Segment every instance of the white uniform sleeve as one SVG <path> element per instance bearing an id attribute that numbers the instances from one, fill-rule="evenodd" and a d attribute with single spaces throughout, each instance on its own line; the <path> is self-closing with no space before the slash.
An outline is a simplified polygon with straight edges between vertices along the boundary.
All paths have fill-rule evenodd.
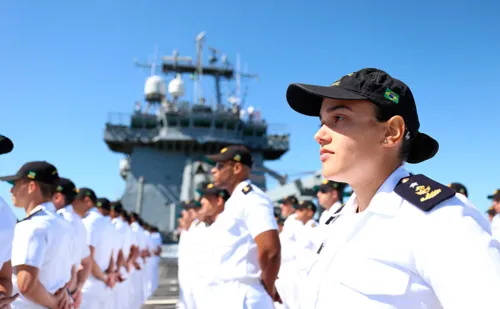
<path id="1" fill-rule="evenodd" d="M 251 235 L 254 239 L 260 234 L 267 231 L 272 230 L 276 230 L 278 229 L 276 220 L 274 216 L 274 212 L 272 203 L 268 200 L 256 194 L 249 196 L 249 202 L 245 201 L 246 206 L 245 211 L 245 222 L 248 229 Z"/>
<path id="2" fill-rule="evenodd" d="M 43 262 L 48 245 L 46 232 L 43 228 L 35 227 L 30 227 L 29 225 L 23 224 L 23 225 L 16 227 L 13 245 L 11 263 L 12 261 L 12 266 L 25 265 L 40 268 Z"/>
<path id="3" fill-rule="evenodd" d="M 7 204 L 0 204 L 0 244 L 2 244 L 2 248 L 0 250 L 0 269 L 4 263 L 11 260 L 12 250 L 12 245 L 14 237 L 14 233 L 16 222 L 14 215 L 12 211 Z M 0 199 L 0 203 L 4 202 Z"/>
<path id="4" fill-rule="evenodd" d="M 415 232 L 419 240 L 416 248 L 415 257 L 417 269 L 428 284 L 430 284 L 444 308 L 478 308 L 487 309 L 500 308 L 500 299 L 497 294 L 500 289 L 500 243 L 491 237 L 489 224 L 477 209 L 470 205 L 464 206 L 447 205 L 428 214 L 427 223 L 421 230 Z"/>
<path id="5" fill-rule="evenodd" d="M 99 248 L 102 243 L 102 233 L 103 232 L 99 233 L 99 229 L 105 228 L 101 224 L 97 224 L 96 220 L 95 222 L 94 220 L 93 224 L 85 225 L 87 234 L 86 236 L 88 245 L 93 247 L 95 248 Z"/>

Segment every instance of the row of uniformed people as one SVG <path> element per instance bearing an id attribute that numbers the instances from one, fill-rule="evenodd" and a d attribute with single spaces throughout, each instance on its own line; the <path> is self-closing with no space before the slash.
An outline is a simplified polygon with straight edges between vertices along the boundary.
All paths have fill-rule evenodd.
<path id="1" fill-rule="evenodd" d="M 287 101 L 291 108 L 302 114 L 319 118 L 321 126 L 314 137 L 320 148 L 319 157 L 325 179 L 348 184 L 354 190 L 347 202 L 332 213 L 328 212 L 318 230 L 321 243 L 298 284 L 299 298 L 290 304 L 296 308 L 318 309 L 323 308 L 407 309 L 478 308 L 500 308 L 500 299 L 495 295 L 500 289 L 500 242 L 492 236 L 492 225 L 464 195 L 423 175 L 412 175 L 405 169 L 405 163 L 416 164 L 432 158 L 439 149 L 438 141 L 421 132 L 414 97 L 407 85 L 379 69 L 367 68 L 345 75 L 329 86 L 291 84 L 287 91 Z M 261 250 L 273 252 L 265 246 L 272 243 L 276 251 L 271 254 L 276 258 L 281 254 L 280 241 L 262 240 L 260 234 L 271 235 L 263 230 L 275 231 L 275 224 L 266 224 L 268 216 L 258 212 L 263 204 L 271 211 L 272 205 L 240 173 L 244 164 L 242 155 L 229 147 L 211 160 L 217 163 L 212 171 L 216 185 L 228 190 L 231 196 L 224 205 L 224 209 L 203 233 L 202 252 L 198 258 L 205 264 L 200 300 L 210 308 L 273 308 L 272 300 L 281 300 L 274 287 L 282 278 L 276 280 L 280 265 L 265 259 L 270 253 L 261 254 Z M 296 214 L 285 221 L 282 234 L 286 232 L 288 226 L 299 221 Z"/>
<path id="2" fill-rule="evenodd" d="M 274 217 L 272 201 L 259 188 L 252 184 L 249 178 L 253 162 L 251 154 L 245 146 L 230 146 L 221 150 L 218 154 L 206 157 L 216 165 L 211 171 L 215 182 L 206 184 L 197 190 L 201 200 L 183 203 L 182 216 L 179 220 L 180 237 L 179 244 L 179 272 L 180 296 L 178 307 L 183 309 L 242 308 L 254 308 L 265 309 L 274 307 L 273 302 L 278 297 L 274 283 L 279 269 L 281 251 L 277 223 Z"/>
<path id="3" fill-rule="evenodd" d="M 0 209 L 5 215 L 1 217 L 2 257 L 2 275 L 0 307 L 8 302 L 12 308 L 138 308 L 158 284 L 153 278 L 157 276 L 161 239 L 157 230 L 145 231 L 139 224 L 140 218 L 135 214 L 129 217 L 118 202 L 112 210 L 110 201 L 104 198 L 98 200 L 93 190 L 86 188 L 77 189 L 69 179 L 60 177 L 55 167 L 46 161 L 35 161 L 24 164 L 16 174 L 0 178 L 12 184 L 12 202 L 15 207 L 24 208 L 27 216 L 14 226 L 15 222 L 12 212 L 4 202 L 0 204 Z M 0 138 L 0 153 L 6 153 L 5 149 Z"/>

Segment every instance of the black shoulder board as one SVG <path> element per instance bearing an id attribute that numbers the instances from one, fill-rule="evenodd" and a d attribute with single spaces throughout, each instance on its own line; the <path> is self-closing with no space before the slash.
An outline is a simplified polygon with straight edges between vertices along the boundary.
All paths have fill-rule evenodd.
<path id="1" fill-rule="evenodd" d="M 245 195 L 252 191 L 253 189 L 251 185 L 250 184 L 246 186 L 242 189 L 242 191 Z"/>
<path id="2" fill-rule="evenodd" d="M 43 210 L 41 209 L 40 209 L 36 211 L 25 218 L 17 222 L 18 223 L 28 220 L 35 216 L 35 215 L 40 213 Z"/>
<path id="3" fill-rule="evenodd" d="M 421 174 L 413 175 L 409 177 L 402 178 L 396 186 L 394 192 L 423 211 L 430 211 L 438 204 L 454 196 L 456 191 L 427 177 Z"/>

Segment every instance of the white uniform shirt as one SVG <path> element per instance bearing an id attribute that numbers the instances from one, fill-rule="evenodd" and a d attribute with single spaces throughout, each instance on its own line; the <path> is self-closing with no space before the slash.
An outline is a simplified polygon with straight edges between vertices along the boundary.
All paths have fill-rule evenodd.
<path id="1" fill-rule="evenodd" d="M 122 238 L 122 246 L 121 248 L 125 259 L 127 259 L 130 253 L 130 249 L 132 245 L 133 239 L 132 230 L 128 223 L 129 222 L 122 221 L 124 220 L 119 217 L 112 219 L 112 222 L 115 228 Z"/>
<path id="2" fill-rule="evenodd" d="M 90 249 L 87 240 L 87 231 L 83 222 L 79 215 L 75 213 L 72 205 L 67 205 L 57 211 L 64 219 L 70 223 L 72 227 L 73 235 L 72 241 L 74 245 L 74 265 L 79 266 L 82 260 L 90 255 Z"/>
<path id="3" fill-rule="evenodd" d="M 87 239 L 89 246 L 94 247 L 94 259 L 96 263 L 103 272 L 108 268 L 113 248 L 114 248 L 113 238 L 107 236 L 114 235 L 115 230 L 109 219 L 108 219 L 98 212 L 97 208 L 93 207 L 87 213 L 82 220 L 87 231 Z"/>
<path id="4" fill-rule="evenodd" d="M 72 263 L 72 256 L 67 253 L 71 250 L 70 242 L 72 241 L 71 236 L 68 232 L 68 223 L 57 214 L 46 209 L 53 209 L 52 203 L 48 202 L 40 205 L 34 208 L 30 215 L 16 225 L 13 243 L 12 260 L 12 266 L 24 265 L 28 265 L 39 269 L 38 279 L 47 291 L 49 293 L 53 294 L 70 280 Z M 32 308 L 44 308 L 32 302 L 21 294 L 13 303 L 13 307 Z M 17 278 L 15 271 L 12 277 L 14 293 L 18 293 Z"/>
<path id="5" fill-rule="evenodd" d="M 12 210 L 2 198 L 0 198 L 0 243 L 2 244 L 2 248 L 0 250 L 0 269 L 5 262 L 11 261 L 12 249 L 12 244 L 14 236 L 14 232 L 16 225 L 17 221 L 15 216 Z"/>
<path id="6" fill-rule="evenodd" d="M 310 268 L 311 264 L 314 260 L 316 253 L 318 249 L 321 244 L 318 237 L 318 223 L 314 220 L 310 220 L 302 225 L 301 229 L 297 231 L 296 240 L 296 259 L 295 263 L 296 271 L 301 272 L 306 271 Z"/>
<path id="7" fill-rule="evenodd" d="M 356 214 L 357 204 L 354 193 L 328 229 L 330 234 L 303 284 L 302 306 L 306 308 L 381 309 L 395 309 L 477 308 L 486 309 L 500 308 L 500 299 L 497 294 L 500 289 L 500 244 L 492 239 L 489 224 L 479 211 L 463 196 L 458 194 L 437 204 L 433 209 L 427 212 L 420 209 L 393 191 L 401 178 L 402 187 L 410 198 L 422 199 L 422 203 L 447 194 L 447 187 L 429 181 L 420 176 L 407 179 L 409 173 L 400 166 L 381 186 L 365 211 Z"/>
<path id="8" fill-rule="evenodd" d="M 336 201 L 329 209 L 325 209 L 322 213 L 319 220 L 320 225 L 324 225 L 327 220 L 343 205 L 338 201 Z"/>
<path id="9" fill-rule="evenodd" d="M 496 214 L 493 218 L 491 224 L 491 228 L 493 237 L 499 241 L 500 241 L 500 214 Z"/>
<path id="10" fill-rule="evenodd" d="M 240 183 L 236 187 L 230 198 L 226 201 L 224 211 L 218 216 L 216 221 L 210 227 L 212 233 L 213 259 L 208 267 L 213 272 L 211 277 L 215 282 L 234 281 L 259 282 L 261 273 L 258 257 L 257 246 L 254 240 L 259 234 L 271 230 L 277 230 L 277 223 L 274 216 L 273 205 L 269 198 L 257 187 L 253 185 L 248 180 Z"/>

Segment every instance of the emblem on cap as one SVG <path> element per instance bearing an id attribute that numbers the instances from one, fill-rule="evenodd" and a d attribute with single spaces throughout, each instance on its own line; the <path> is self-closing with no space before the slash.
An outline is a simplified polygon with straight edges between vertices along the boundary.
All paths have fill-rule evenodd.
<path id="1" fill-rule="evenodd" d="M 207 186 L 208 189 L 209 187 L 209 189 L 214 187 L 215 186 L 211 183 L 210 182 Z"/>
<path id="2" fill-rule="evenodd" d="M 404 178 L 403 180 L 402 178 L 402 183 L 407 183 L 409 180 L 409 178 Z"/>
<path id="3" fill-rule="evenodd" d="M 241 161 L 241 156 L 238 154 L 234 156 L 234 160 L 237 161 Z"/>
<path id="4" fill-rule="evenodd" d="M 391 101 L 395 103 L 399 103 L 399 94 L 398 96 L 395 92 L 388 88 L 387 87 L 384 96 L 386 98 Z"/>
<path id="5" fill-rule="evenodd" d="M 221 149 L 220 153 L 225 153 L 227 150 L 227 148 L 222 148 L 224 149 Z"/>
<path id="6" fill-rule="evenodd" d="M 322 184 L 326 185 L 327 183 L 328 185 L 328 180 L 324 179 L 326 180 L 323 180 Z"/>
<path id="7" fill-rule="evenodd" d="M 35 179 L 36 175 L 36 173 L 32 171 L 29 171 L 28 175 L 27 176 L 28 178 Z"/>

